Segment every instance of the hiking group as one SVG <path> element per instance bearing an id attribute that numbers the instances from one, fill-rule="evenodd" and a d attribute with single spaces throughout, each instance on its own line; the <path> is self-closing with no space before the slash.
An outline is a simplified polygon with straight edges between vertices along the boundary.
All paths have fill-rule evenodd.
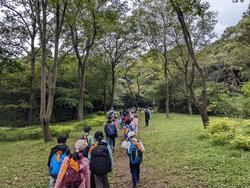
<path id="1" fill-rule="evenodd" d="M 94 137 L 90 134 L 91 128 L 90 126 L 84 126 L 82 137 L 77 140 L 75 144 L 72 153 L 66 143 L 68 136 L 62 135 L 57 138 L 57 145 L 52 148 L 49 156 L 48 163 L 50 178 L 50 188 L 109 188 L 110 186 L 108 178 L 108 173 L 112 172 L 113 164 L 113 153 L 115 149 L 116 138 L 118 137 L 118 133 L 124 133 L 120 135 L 124 140 L 121 145 L 122 148 L 126 149 L 128 157 L 131 176 L 132 178 L 132 187 L 136 188 L 140 178 L 140 165 L 143 159 L 143 154 L 145 149 L 141 141 L 136 138 L 139 131 L 138 124 L 138 116 L 135 108 L 125 109 L 121 112 L 119 118 L 113 108 L 111 108 L 107 116 L 107 121 L 104 125 L 104 132 L 106 136 L 104 140 L 104 135 L 102 131 L 95 132 Z M 151 113 L 148 107 L 144 108 L 145 116 L 145 126 L 148 126 L 149 119 L 151 118 Z"/>

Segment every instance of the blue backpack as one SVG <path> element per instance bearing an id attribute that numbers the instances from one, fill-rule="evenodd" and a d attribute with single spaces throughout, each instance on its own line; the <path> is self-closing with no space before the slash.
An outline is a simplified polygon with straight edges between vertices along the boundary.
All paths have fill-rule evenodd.
<path id="1" fill-rule="evenodd" d="M 66 152 L 67 154 L 68 148 L 65 152 L 60 154 L 61 153 L 58 153 L 62 151 L 57 151 L 52 157 L 50 163 L 49 173 L 51 177 L 52 176 L 54 178 L 56 178 L 58 176 L 60 169 L 61 166 L 64 159 L 67 155 Z"/>
<path id="2" fill-rule="evenodd" d="M 135 145 L 133 141 L 130 141 L 130 148 L 128 153 L 131 165 L 132 164 L 140 164 L 142 162 L 143 158 L 143 154 L 141 150 Z"/>
<path id="3" fill-rule="evenodd" d="M 106 133 L 108 136 L 112 136 L 116 135 L 116 126 L 115 128 L 114 124 L 108 124 L 105 129 Z"/>

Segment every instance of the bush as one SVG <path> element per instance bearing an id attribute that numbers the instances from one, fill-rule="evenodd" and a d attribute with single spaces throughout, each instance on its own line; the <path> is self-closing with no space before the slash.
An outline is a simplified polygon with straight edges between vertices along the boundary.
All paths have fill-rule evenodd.
<path id="1" fill-rule="evenodd" d="M 66 134 L 68 135 L 73 131 L 74 127 L 72 126 L 63 126 L 58 125 L 54 126 L 51 126 L 50 129 L 52 136 L 58 136 L 62 134 Z"/>
<path id="2" fill-rule="evenodd" d="M 211 121 L 208 128 L 207 129 L 202 131 L 199 137 L 199 138 L 206 139 L 204 138 L 209 138 L 211 139 L 213 143 L 220 145 L 230 143 L 228 144 L 232 144 L 237 148 L 248 150 L 250 150 L 250 120 L 245 120 L 238 122 L 234 120 L 227 118 L 222 118 Z"/>
<path id="3" fill-rule="evenodd" d="M 40 127 L 36 127 L 32 126 L 34 127 L 16 128 L 0 128 L 0 141 L 10 141 L 27 140 L 38 139 L 42 138 L 42 130 Z M 70 132 L 75 128 L 71 126 L 62 126 L 56 125 L 58 126 L 50 126 L 50 129 L 52 136 L 57 136 L 61 134 L 70 134 Z"/>
<path id="4" fill-rule="evenodd" d="M 78 122 L 73 126 L 75 126 L 77 130 L 81 129 L 85 126 L 87 125 L 93 127 L 103 126 L 103 125 L 105 122 L 105 116 L 101 115 L 103 116 L 91 116 L 91 118 L 86 119 L 80 122 Z"/>
<path id="5" fill-rule="evenodd" d="M 232 144 L 234 144 L 237 148 L 241 148 L 246 150 L 250 150 L 250 136 L 239 135 L 237 136 L 236 136 L 234 140 L 233 139 Z"/>
<path id="6" fill-rule="evenodd" d="M 14 141 L 30 139 L 37 139 L 42 137 L 42 132 L 41 128 L 37 127 L 28 127 L 24 128 L 0 128 L 0 141 Z"/>
<path id="7" fill-rule="evenodd" d="M 228 118 L 222 118 L 220 119 L 216 119 L 211 121 L 209 124 L 208 128 L 204 131 L 203 130 L 202 134 L 204 138 L 206 137 L 211 138 L 212 142 L 216 144 L 224 144 L 228 143 L 235 137 L 237 130 L 237 126 L 238 122 L 235 121 Z"/>
<path id="8" fill-rule="evenodd" d="M 16 128 L 10 128 L 0 127 L 0 141 L 12 141 L 38 139 L 42 138 L 42 130 L 40 126 L 30 126 L 32 127 Z M 60 124 L 50 126 L 50 129 L 52 136 L 57 136 L 63 134 L 70 134 L 73 130 L 77 130 L 81 129 L 85 126 L 88 125 L 94 127 L 101 126 L 105 123 L 105 118 L 102 114 L 102 116 L 90 115 L 88 118 L 82 121 L 60 125 Z"/>

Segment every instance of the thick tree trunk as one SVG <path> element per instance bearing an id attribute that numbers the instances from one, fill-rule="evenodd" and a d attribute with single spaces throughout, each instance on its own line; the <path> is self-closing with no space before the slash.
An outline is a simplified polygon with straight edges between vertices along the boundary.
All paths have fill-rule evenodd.
<path id="1" fill-rule="evenodd" d="M 111 107 L 114 106 L 114 102 L 115 92 L 115 63 L 114 62 L 110 63 L 112 64 L 112 81 L 111 96 L 111 104 L 110 105 Z"/>
<path id="2" fill-rule="evenodd" d="M 33 121 L 34 114 L 33 109 L 34 111 L 35 101 L 35 54 L 34 39 L 36 38 L 32 38 L 31 41 L 31 63 L 30 61 L 31 65 L 31 78 L 30 76 L 31 86 L 30 95 L 29 104 L 30 108 L 29 109 L 27 121 L 28 124 L 31 125 Z"/>

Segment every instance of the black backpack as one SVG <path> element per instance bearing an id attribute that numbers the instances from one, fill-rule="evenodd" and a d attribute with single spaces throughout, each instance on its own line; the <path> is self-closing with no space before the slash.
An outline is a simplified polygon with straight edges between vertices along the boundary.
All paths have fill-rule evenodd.
<path id="1" fill-rule="evenodd" d="M 94 148 L 91 151 L 90 169 L 93 174 L 98 175 L 105 175 L 112 171 L 111 160 L 110 155 L 109 157 L 109 152 L 107 147 L 108 143 L 106 143 L 100 142 L 102 143 L 98 143 L 98 145 Z"/>
<path id="2" fill-rule="evenodd" d="M 145 112 L 145 116 L 148 120 L 150 118 L 150 114 L 149 110 L 146 110 Z"/>

